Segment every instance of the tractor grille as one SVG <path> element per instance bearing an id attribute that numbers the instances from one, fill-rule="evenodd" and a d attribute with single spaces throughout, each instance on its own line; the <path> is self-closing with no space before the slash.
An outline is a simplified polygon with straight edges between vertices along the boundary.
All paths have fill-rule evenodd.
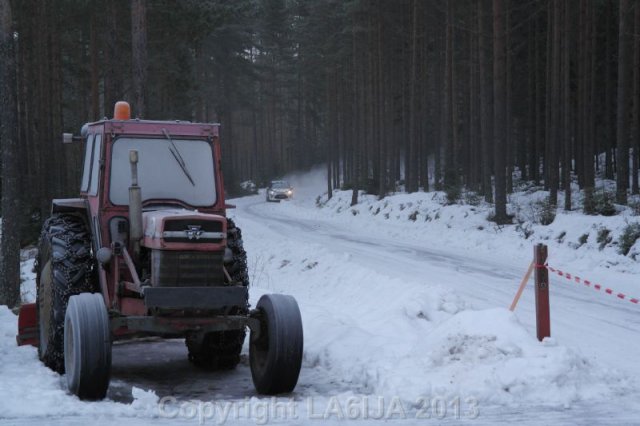
<path id="1" fill-rule="evenodd" d="M 181 287 L 214 286 L 223 285 L 224 281 L 223 268 L 223 252 L 183 251 L 157 250 L 152 250 L 151 259 L 151 283 L 153 286 L 166 287 Z"/>
<path id="2" fill-rule="evenodd" d="M 173 219 L 165 221 L 163 230 L 164 234 L 164 240 L 168 242 L 175 243 L 220 243 L 224 237 L 222 234 L 223 229 L 223 225 L 222 221 L 206 220 L 180 219 Z M 202 234 L 196 238 L 192 236 L 190 239 L 187 231 L 195 228 Z"/>

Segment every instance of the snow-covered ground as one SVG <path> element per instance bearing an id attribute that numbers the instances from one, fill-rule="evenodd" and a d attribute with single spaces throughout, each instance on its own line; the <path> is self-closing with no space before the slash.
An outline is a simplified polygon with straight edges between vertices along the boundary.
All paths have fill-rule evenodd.
<path id="1" fill-rule="evenodd" d="M 639 220 L 628 211 L 616 217 L 586 217 L 578 213 L 560 213 L 549 227 L 536 224 L 536 200 L 544 196 L 540 191 L 514 195 L 510 209 L 523 223 L 499 227 L 488 221 L 489 205 L 444 205 L 444 193 L 396 194 L 381 200 L 363 194 L 358 205 L 350 208 L 351 192 L 336 191 L 331 201 L 326 198 L 322 171 L 288 177 L 297 190 L 292 202 L 266 203 L 262 194 L 230 201 L 238 208 L 229 212 L 241 228 L 249 259 L 253 303 L 265 292 L 294 294 L 300 306 L 304 322 L 305 352 L 300 382 L 293 395 L 276 399 L 257 397 L 252 388 L 246 358 L 235 371 L 225 374 L 202 374 L 188 364 L 182 341 L 132 343 L 114 346 L 114 375 L 108 401 L 85 403 L 65 393 L 63 379 L 38 363 L 35 349 L 15 346 L 16 317 L 4 307 L 0 307 L 0 421 L 9 424 L 111 424 L 115 423 L 246 424 L 324 424 L 350 420 L 354 423 L 377 423 L 384 419 L 403 424 L 443 423 L 484 424 L 506 423 L 537 424 L 640 424 L 640 341 L 640 306 L 552 274 L 551 279 L 552 338 L 540 343 L 535 337 L 534 301 L 530 283 L 514 314 L 507 309 L 530 262 L 534 243 L 548 244 L 550 265 L 634 297 L 640 296 L 639 267 L 632 254 L 640 252 L 637 242 L 629 256 L 618 255 L 615 243 L 627 224 Z M 24 264 L 23 298 L 32 301 L 35 289 L 28 259 Z M 606 227 L 612 240 L 600 246 L 598 240 Z"/>

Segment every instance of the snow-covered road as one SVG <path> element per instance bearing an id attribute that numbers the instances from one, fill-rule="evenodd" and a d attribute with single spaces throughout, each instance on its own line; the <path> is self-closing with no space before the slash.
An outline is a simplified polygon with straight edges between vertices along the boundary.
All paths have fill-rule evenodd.
<path id="1" fill-rule="evenodd" d="M 439 307 L 447 313 L 472 312 L 471 322 L 483 323 L 483 313 L 489 312 L 485 330 L 474 330 L 471 334 L 502 335 L 501 314 L 489 310 L 509 306 L 529 261 L 527 251 L 517 250 L 510 256 L 438 246 L 438 236 L 421 240 L 409 234 L 355 226 L 353 221 L 342 221 L 303 213 L 309 202 L 266 204 L 258 197 L 238 200 L 237 220 L 244 228 L 248 247 L 258 248 L 259 253 L 253 255 L 256 266 L 264 262 L 262 251 L 266 240 L 271 248 L 268 263 L 279 262 L 282 269 L 290 266 L 288 257 L 302 258 L 302 263 L 314 266 L 326 281 L 327 293 L 339 291 L 341 286 L 356 286 L 356 294 L 350 295 L 348 290 L 336 298 L 347 297 L 332 310 L 336 296 L 322 300 L 323 290 L 314 288 L 310 291 L 306 281 L 295 283 L 285 274 L 277 274 L 286 282 L 279 282 L 273 272 L 266 277 L 257 274 L 257 285 L 294 294 L 301 303 L 303 315 L 319 306 L 335 317 L 349 316 L 348 326 L 353 329 L 363 328 L 373 335 L 386 336 L 389 342 L 407 339 L 415 344 L 418 340 L 392 317 L 385 321 L 386 307 L 398 300 L 408 309 L 427 292 L 431 298 L 453 298 Z M 522 421 L 528 418 L 527 411 L 537 412 L 528 419 L 534 423 L 553 423 L 561 410 L 564 421 L 592 423 L 594 417 L 601 423 L 640 423 L 640 408 L 637 403 L 637 384 L 626 381 L 640 376 L 640 345 L 638 341 L 640 326 L 640 310 L 637 306 L 589 292 L 578 286 L 569 285 L 551 275 L 552 341 L 570 352 L 569 360 L 550 354 L 543 355 L 544 361 L 523 358 L 522 370 L 511 376 L 507 373 L 490 386 L 478 385 L 472 371 L 485 367 L 485 353 L 472 353 L 471 370 L 456 370 L 456 366 L 426 363 L 429 369 L 444 369 L 443 375 L 424 374 L 432 392 L 474 392 L 486 406 L 484 412 L 489 418 Z M 404 372 L 397 363 L 393 375 L 402 385 L 395 387 L 379 382 L 373 386 L 372 392 L 412 395 L 411 387 L 419 383 L 421 360 L 415 358 Z M 533 291 L 530 284 L 516 309 L 517 326 L 528 331 L 531 341 L 535 335 Z M 509 355 L 494 365 L 488 376 L 478 375 L 478 381 L 491 382 L 503 367 L 509 371 Z M 452 387 L 442 386 L 436 378 L 461 380 Z M 629 280 L 629 275 L 608 273 L 610 279 Z M 413 333 L 425 332 L 425 336 L 439 332 L 432 329 L 417 330 Z M 517 389 L 515 398 L 506 397 L 511 386 Z M 367 318 L 361 321 L 353 316 L 362 311 Z M 420 357 L 414 350 L 399 356 Z M 505 395 L 490 395 L 491 391 L 505 390 Z M 455 329 L 449 331 L 458 337 L 463 330 Z M 376 316 L 384 323 L 376 330 Z M 372 311 L 374 319 L 370 321 L 366 311 Z M 274 252 L 273 247 L 280 245 L 281 253 Z M 429 348 L 424 347 L 426 358 L 430 357 Z M 504 386 L 500 389 L 490 389 L 499 383 Z M 388 325 L 400 327 L 395 333 Z M 540 403 L 544 404 L 544 410 L 535 406 Z M 304 320 L 314 321 L 314 314 Z M 528 378 L 538 382 L 534 385 L 528 382 Z M 544 377 L 550 370 L 555 372 L 548 377 Z M 339 280 L 340 285 L 329 282 Z"/>
<path id="2" fill-rule="evenodd" d="M 394 277 L 406 281 L 421 281 L 444 285 L 452 289 L 475 309 L 509 307 L 530 260 L 520 257 L 500 258 L 480 252 L 467 250 L 463 252 L 440 247 L 432 240 L 416 241 L 370 233 L 330 220 L 307 219 L 283 205 L 268 205 L 256 196 L 253 201 L 240 201 L 238 217 L 242 225 L 261 228 L 267 227 L 282 238 L 302 244 L 314 243 L 347 256 L 350 263 L 363 266 L 381 275 Z M 629 374 L 640 377 L 640 344 L 628 345 L 640 338 L 640 306 L 622 302 L 614 297 L 604 297 L 600 294 L 588 292 L 582 287 L 568 284 L 551 273 L 552 335 L 565 344 L 579 349 L 586 355 L 607 365 L 623 369 Z M 517 318 L 535 335 L 535 316 L 533 286 L 529 284 L 517 308 Z M 616 280 L 616 274 L 609 272 L 609 280 Z"/>

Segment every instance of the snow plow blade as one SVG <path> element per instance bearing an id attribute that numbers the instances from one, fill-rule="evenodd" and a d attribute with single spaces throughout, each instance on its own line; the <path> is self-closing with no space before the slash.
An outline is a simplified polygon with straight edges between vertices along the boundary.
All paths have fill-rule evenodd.
<path id="1" fill-rule="evenodd" d="M 38 346 L 39 340 L 36 305 L 35 303 L 21 305 L 19 312 L 18 323 L 18 334 L 16 338 L 18 346 L 29 345 Z"/>

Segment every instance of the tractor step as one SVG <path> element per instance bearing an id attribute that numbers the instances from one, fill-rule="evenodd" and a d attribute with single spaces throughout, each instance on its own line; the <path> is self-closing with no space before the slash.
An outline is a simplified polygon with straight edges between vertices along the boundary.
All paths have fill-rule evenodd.
<path id="1" fill-rule="evenodd" d="M 37 316 L 37 309 L 35 303 L 28 304 L 25 304 L 20 307 L 18 319 L 18 334 L 16 338 L 18 346 L 29 345 L 38 346 L 39 342 L 39 334 Z"/>

